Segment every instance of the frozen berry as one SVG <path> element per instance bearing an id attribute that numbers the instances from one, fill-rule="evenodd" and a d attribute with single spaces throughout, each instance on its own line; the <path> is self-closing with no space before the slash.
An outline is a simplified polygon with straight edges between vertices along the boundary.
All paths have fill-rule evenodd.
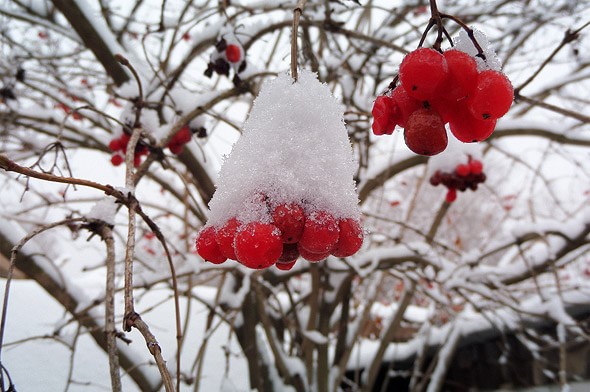
<path id="1" fill-rule="evenodd" d="M 112 165 L 115 166 L 120 166 L 124 161 L 124 157 L 119 154 L 114 154 L 116 155 L 112 155 L 111 160 Z"/>
<path id="2" fill-rule="evenodd" d="M 216 232 L 214 227 L 210 226 L 201 230 L 196 241 L 196 248 L 199 255 L 204 259 L 215 264 L 220 264 L 226 261 L 227 258 L 222 254 L 220 249 L 216 241 Z"/>
<path id="3" fill-rule="evenodd" d="M 447 203 L 451 203 L 455 201 L 457 197 L 457 193 L 455 188 L 449 188 L 446 195 L 445 200 Z"/>
<path id="4" fill-rule="evenodd" d="M 448 68 L 445 59 L 442 54 L 433 49 L 427 48 L 419 48 L 405 56 L 401 63 L 399 72 L 401 84 L 411 97 L 422 101 L 431 99 L 437 95 L 436 90 L 445 79 L 448 73 Z"/>
<path id="5" fill-rule="evenodd" d="M 458 176 L 465 177 L 469 175 L 471 171 L 470 170 L 470 165 L 466 164 L 458 164 L 455 169 L 455 173 L 456 172 Z"/>
<path id="6" fill-rule="evenodd" d="M 172 144 L 172 142 L 180 144 L 185 144 L 191 141 L 192 135 L 190 128 L 186 125 L 185 125 L 175 134 L 171 141 Z"/>
<path id="7" fill-rule="evenodd" d="M 280 230 L 275 225 L 258 222 L 252 222 L 245 225 L 237 232 L 234 243 L 236 255 L 239 262 L 248 267 L 254 269 L 264 269 L 276 263 L 283 251 L 283 247 Z"/>
<path id="8" fill-rule="evenodd" d="M 170 152 L 176 155 L 180 155 L 184 149 L 184 144 L 170 143 L 168 145 Z"/>
<path id="9" fill-rule="evenodd" d="M 216 240 L 222 254 L 226 257 L 230 259 L 236 260 L 237 258 L 235 253 L 234 242 L 236 234 L 242 223 L 235 217 L 228 220 L 222 227 L 217 230 L 216 235 Z"/>
<path id="10" fill-rule="evenodd" d="M 110 141 L 109 146 L 108 146 L 110 150 L 114 152 L 117 151 L 121 150 L 122 148 L 121 140 L 119 139 L 114 139 Z"/>
<path id="11" fill-rule="evenodd" d="M 301 257 L 310 262 L 317 262 L 321 261 L 325 259 L 330 255 L 330 251 L 318 253 L 311 252 L 308 250 L 302 247 L 301 244 L 298 244 L 298 247 Z"/>
<path id="12" fill-rule="evenodd" d="M 392 134 L 396 124 L 395 119 L 397 110 L 397 106 L 394 100 L 388 96 L 378 96 L 375 101 L 372 110 L 373 119 L 372 130 L 375 135 Z"/>
<path id="13" fill-rule="evenodd" d="M 513 88 L 510 81 L 503 73 L 492 70 L 485 70 L 479 74 L 476 87 L 469 99 L 467 103 L 470 111 L 477 118 L 483 120 L 493 120 L 502 117 L 509 109 L 513 100 Z"/>
<path id="14" fill-rule="evenodd" d="M 339 228 L 338 223 L 334 217 L 329 213 L 324 211 L 312 211 L 306 218 L 303 233 L 299 242 L 299 245 L 309 252 L 321 254 L 331 251 L 337 243 L 339 235 Z"/>
<path id="15" fill-rule="evenodd" d="M 279 270 L 288 271 L 292 269 L 295 264 L 297 260 L 293 260 L 288 262 L 278 261 L 275 265 Z"/>
<path id="16" fill-rule="evenodd" d="M 483 165 L 481 161 L 477 160 L 471 160 L 469 164 L 469 169 L 470 173 L 477 175 L 481 174 L 483 170 Z"/>
<path id="17" fill-rule="evenodd" d="M 441 85 L 440 93 L 444 95 L 447 99 L 456 101 L 467 97 L 475 88 L 478 78 L 478 74 L 477 65 L 475 59 L 468 54 L 458 50 L 452 49 L 444 52 L 443 55 L 446 61 L 448 68 L 448 76 L 445 81 Z"/>
<path id="18" fill-rule="evenodd" d="M 302 207 L 296 203 L 290 203 L 286 204 L 281 204 L 275 207 L 272 212 L 273 223 L 281 230 L 282 236 L 282 242 L 290 244 L 295 243 L 299 241 L 303 232 L 305 221 L 304 211 Z"/>
<path id="19" fill-rule="evenodd" d="M 467 108 L 463 107 L 464 108 L 458 108 L 458 112 L 456 114 L 449 122 L 449 127 L 453 135 L 460 141 L 466 143 L 479 142 L 488 138 L 493 132 L 495 128 L 496 122 L 495 120 L 482 120 L 475 118 Z"/>
<path id="20" fill-rule="evenodd" d="M 339 220 L 339 239 L 331 253 L 337 257 L 347 257 L 356 253 L 362 245 L 364 236 L 362 228 L 359 221 L 354 219 L 349 218 Z"/>
<path id="21" fill-rule="evenodd" d="M 412 114 L 409 118 L 404 132 L 405 142 L 409 149 L 418 154 L 428 156 L 435 155 L 445 150 L 448 144 L 448 140 L 444 124 L 440 116 L 435 111 L 428 109 L 419 109 Z"/>
<path id="22" fill-rule="evenodd" d="M 232 63 L 236 63 L 240 61 L 241 55 L 241 50 L 239 46 L 232 44 L 228 44 L 225 50 L 226 56 L 228 61 Z"/>

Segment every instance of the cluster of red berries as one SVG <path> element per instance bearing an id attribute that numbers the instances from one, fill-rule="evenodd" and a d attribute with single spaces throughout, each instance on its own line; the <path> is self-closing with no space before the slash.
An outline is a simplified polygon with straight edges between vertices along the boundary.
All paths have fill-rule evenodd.
<path id="1" fill-rule="evenodd" d="M 460 141 L 466 143 L 483 141 L 491 135 L 496 125 L 496 120 L 506 114 L 513 102 L 513 88 L 510 81 L 503 73 L 492 70 L 478 71 L 475 59 L 466 53 L 453 49 L 441 53 L 431 48 L 420 48 L 405 56 L 400 66 L 399 75 L 400 84 L 387 94 L 377 97 L 372 112 L 374 118 L 372 128 L 375 135 L 392 134 L 396 124 L 405 129 L 404 135 L 406 144 L 413 152 L 423 155 L 434 155 L 446 150 L 448 140 L 445 126 L 447 122 L 453 135 Z"/>
<path id="2" fill-rule="evenodd" d="M 448 188 L 445 200 L 449 203 L 455 202 L 457 195 L 457 190 L 463 192 L 468 189 L 475 191 L 478 187 L 478 184 L 485 182 L 486 176 L 483 170 L 483 163 L 480 161 L 469 156 L 467 163 L 462 163 L 457 165 L 452 173 L 437 171 L 430 177 L 430 184 L 434 186 L 441 184 Z"/>
<path id="3" fill-rule="evenodd" d="M 242 72 L 246 69 L 246 62 L 244 61 L 243 48 L 237 43 L 228 43 L 225 38 L 221 38 L 215 45 L 216 51 L 211 57 L 211 59 L 204 73 L 207 77 L 211 77 L 214 72 L 220 75 L 228 76 L 233 65 L 236 69 L 236 72 L 232 81 L 237 86 L 242 82 L 238 74 Z"/>
<path id="4" fill-rule="evenodd" d="M 315 210 L 307 212 L 300 203 L 281 203 L 269 208 L 271 222 L 254 221 L 244 224 L 234 217 L 220 227 L 206 226 L 199 234 L 196 241 L 197 252 L 202 258 L 216 264 L 220 264 L 231 258 L 252 269 L 264 269 L 273 265 L 282 270 L 290 270 L 300 256 L 311 262 L 318 262 L 331 255 L 338 257 L 347 257 L 356 253 L 361 247 L 363 240 L 363 231 L 359 221 L 351 218 L 338 219 L 326 211 Z"/>
<path id="5" fill-rule="evenodd" d="M 125 160 L 124 156 L 127 151 L 127 147 L 130 139 L 130 135 L 124 132 L 123 132 L 121 136 L 110 141 L 109 148 L 113 153 L 111 157 L 111 162 L 114 166 L 118 166 L 122 164 Z M 148 155 L 149 151 L 146 145 L 139 141 L 136 145 L 135 149 L 134 160 L 134 167 L 138 167 L 141 163 L 142 157 Z"/>

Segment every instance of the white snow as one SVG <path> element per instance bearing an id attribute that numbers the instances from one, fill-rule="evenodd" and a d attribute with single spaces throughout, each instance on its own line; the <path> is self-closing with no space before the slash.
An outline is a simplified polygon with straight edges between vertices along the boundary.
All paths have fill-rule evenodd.
<path id="1" fill-rule="evenodd" d="M 100 200 L 96 203 L 86 215 L 87 219 L 94 219 L 101 220 L 110 225 L 115 225 L 115 217 L 117 210 L 117 205 L 114 198 L 107 197 Z"/>
<path id="2" fill-rule="evenodd" d="M 485 61 L 479 57 L 475 57 L 478 53 L 477 49 L 469 37 L 466 31 L 461 30 L 457 38 L 456 36 L 454 43 L 455 48 L 468 54 L 474 57 L 477 63 L 479 72 L 480 71 L 489 69 L 497 71 L 501 71 L 502 65 L 495 51 L 491 46 L 486 35 L 482 32 L 474 28 L 474 35 L 475 39 L 481 47 L 486 58 Z"/>

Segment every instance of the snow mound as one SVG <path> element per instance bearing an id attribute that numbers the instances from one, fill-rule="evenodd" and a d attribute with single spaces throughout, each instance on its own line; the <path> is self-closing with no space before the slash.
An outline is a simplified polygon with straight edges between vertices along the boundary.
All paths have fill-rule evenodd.
<path id="1" fill-rule="evenodd" d="M 210 203 L 209 225 L 220 226 L 234 216 L 244 223 L 255 221 L 270 222 L 267 203 L 274 204 L 296 202 L 301 203 L 307 213 L 317 210 L 329 211 L 337 218 L 360 218 L 360 213 L 353 178 L 356 168 L 343 118 L 343 108 L 332 95 L 327 85 L 320 83 L 314 73 L 302 71 L 296 83 L 288 74 L 281 74 L 275 79 L 264 84 L 254 104 L 248 119 L 244 125 L 243 134 L 222 166 L 217 184 L 217 189 Z"/>
<path id="2" fill-rule="evenodd" d="M 487 57 L 485 61 L 479 57 L 476 57 L 478 51 L 465 30 L 461 30 L 458 36 L 454 41 L 454 45 L 455 49 L 462 51 L 474 57 L 477 63 L 478 69 L 480 72 L 484 70 L 490 70 L 501 71 L 502 66 L 501 62 L 492 46 L 491 46 L 487 37 L 484 33 L 474 28 L 474 37 L 483 50 L 483 54 Z"/>

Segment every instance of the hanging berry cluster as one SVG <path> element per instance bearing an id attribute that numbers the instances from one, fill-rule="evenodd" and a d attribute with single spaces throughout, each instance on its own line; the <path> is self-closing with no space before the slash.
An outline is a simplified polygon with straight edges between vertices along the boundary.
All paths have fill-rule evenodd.
<path id="1" fill-rule="evenodd" d="M 229 258 L 253 269 L 263 269 L 275 265 L 280 270 L 290 270 L 300 256 L 311 262 L 318 262 L 332 255 L 339 257 L 349 257 L 359 250 L 363 242 L 363 232 L 359 221 L 351 218 L 337 219 L 328 211 L 309 210 L 305 203 L 273 203 L 269 198 L 261 196 L 260 201 L 268 212 L 268 220 L 251 222 L 244 224 L 235 217 L 231 218 L 220 227 L 206 226 L 199 234 L 196 241 L 197 252 L 204 259 L 216 264 L 224 263 Z"/>
<path id="2" fill-rule="evenodd" d="M 209 78 L 215 73 L 229 77 L 231 68 L 235 73 L 232 79 L 233 84 L 237 87 L 241 84 L 240 74 L 245 70 L 247 65 L 244 54 L 244 49 L 237 39 L 232 34 L 228 34 L 228 38 L 224 37 L 217 41 L 215 45 L 215 50 L 211 56 L 210 61 L 204 73 Z"/>
<path id="3" fill-rule="evenodd" d="M 478 51 L 478 58 L 485 60 L 486 56 L 473 36 L 473 32 L 455 17 L 441 14 L 434 7 L 432 20 L 438 21 L 439 37 L 434 49 L 421 47 L 407 54 L 400 65 L 399 74 L 390 85 L 390 90 L 376 99 L 372 110 L 373 118 L 372 128 L 375 135 L 392 134 L 396 125 L 405 129 L 404 136 L 405 142 L 409 149 L 418 154 L 430 156 L 438 154 L 446 149 L 448 140 L 445 123 L 455 138 L 464 143 L 479 142 L 488 138 L 494 130 L 497 120 L 507 113 L 513 101 L 513 88 L 508 78 L 501 72 L 491 69 L 479 69 L 476 59 L 463 51 L 451 48 L 445 51 L 439 49 L 443 31 L 448 35 L 442 26 L 442 17 L 452 19 L 471 32 L 469 36 Z M 421 46 L 426 34 L 435 22 L 431 21 L 420 44 Z"/>
<path id="4" fill-rule="evenodd" d="M 443 185 L 448 189 L 445 199 L 447 203 L 451 203 L 455 201 L 457 196 L 457 190 L 463 192 L 469 189 L 476 191 L 478 187 L 478 184 L 485 182 L 486 176 L 483 170 L 483 164 L 480 160 L 474 159 L 469 155 L 467 163 L 461 163 L 456 166 L 453 172 L 446 172 L 438 170 L 430 177 L 430 184 L 434 186 Z"/>
<path id="5" fill-rule="evenodd" d="M 181 154 L 184 149 L 184 145 L 190 142 L 192 138 L 192 135 L 196 133 L 199 138 L 206 136 L 206 131 L 204 127 L 192 129 L 187 125 L 185 125 L 173 136 L 166 146 L 173 154 L 177 155 Z M 130 138 L 130 134 L 124 131 L 120 136 L 115 138 L 110 141 L 108 146 L 112 153 L 111 162 L 114 166 L 119 166 L 125 161 L 124 156 L 127 152 L 127 148 Z M 134 159 L 134 166 L 137 167 L 141 164 L 143 156 L 147 156 L 150 152 L 150 148 L 146 142 L 141 138 L 136 145 Z"/>

